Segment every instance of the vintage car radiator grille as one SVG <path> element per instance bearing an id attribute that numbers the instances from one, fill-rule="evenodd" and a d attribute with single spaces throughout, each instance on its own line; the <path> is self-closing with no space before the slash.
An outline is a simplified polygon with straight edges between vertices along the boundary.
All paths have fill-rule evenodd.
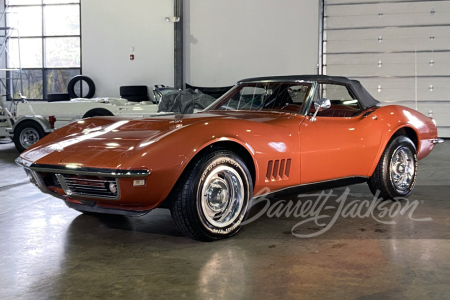
<path id="1" fill-rule="evenodd" d="M 266 182 L 273 181 L 278 181 L 285 180 L 289 179 L 290 170 L 291 166 L 291 159 L 284 159 L 280 160 L 269 160 L 266 175 Z"/>
<path id="2" fill-rule="evenodd" d="M 53 186 L 58 188 L 62 188 L 60 183 L 56 176 L 56 174 L 49 174 L 48 179 L 44 181 L 47 185 L 48 186 Z"/>
<path id="3" fill-rule="evenodd" d="M 98 198 L 107 198 L 114 199 L 118 197 L 118 193 L 119 189 L 117 180 L 113 178 L 108 178 L 88 176 L 90 177 L 64 174 L 47 174 L 45 182 L 47 186 L 53 186 L 59 188 L 63 188 L 67 194 L 72 195 L 85 196 L 87 197 L 92 196 Z"/>

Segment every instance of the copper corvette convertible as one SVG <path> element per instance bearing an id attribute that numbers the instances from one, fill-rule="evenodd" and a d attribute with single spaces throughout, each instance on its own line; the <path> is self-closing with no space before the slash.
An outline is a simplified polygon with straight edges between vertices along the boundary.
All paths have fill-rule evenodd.
<path id="1" fill-rule="evenodd" d="M 315 76 L 287 76 L 243 80 L 202 112 L 190 115 L 167 115 L 146 119 L 134 120 L 117 117 L 98 117 L 82 120 L 65 126 L 46 136 L 26 151 L 17 159 L 17 163 L 23 166 L 31 181 L 44 192 L 64 200 L 68 206 L 82 212 L 133 215 L 142 215 L 157 207 L 169 208 L 176 223 L 183 233 L 195 239 L 209 241 L 234 235 L 240 228 L 252 196 L 269 189 L 271 193 L 292 192 L 297 188 L 348 184 L 367 181 L 371 190 L 385 199 L 408 196 L 414 187 L 416 179 L 417 161 L 428 155 L 439 141 L 434 120 L 406 107 L 394 105 L 379 107 L 379 103 L 356 81 L 341 77 Z"/>

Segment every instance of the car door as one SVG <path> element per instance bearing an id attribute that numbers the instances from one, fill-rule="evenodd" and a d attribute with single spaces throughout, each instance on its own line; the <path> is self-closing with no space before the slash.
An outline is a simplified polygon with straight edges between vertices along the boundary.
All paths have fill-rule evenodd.
<path id="1" fill-rule="evenodd" d="M 361 106 L 351 90 L 346 85 L 328 84 L 319 84 L 313 101 L 322 98 L 328 98 L 331 102 L 330 108 L 318 112 L 314 121 L 311 117 L 315 110 L 312 104 L 307 117 L 300 125 L 301 180 L 302 184 L 310 183 L 356 176 L 367 176 L 374 162 L 379 149 L 381 138 L 381 130 L 376 122 L 380 122 L 376 117 L 376 111 L 368 115 L 362 111 Z"/>

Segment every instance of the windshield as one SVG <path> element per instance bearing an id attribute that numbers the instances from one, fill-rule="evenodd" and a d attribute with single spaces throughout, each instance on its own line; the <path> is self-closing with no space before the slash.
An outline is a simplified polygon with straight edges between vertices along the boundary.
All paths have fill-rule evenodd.
<path id="1" fill-rule="evenodd" d="M 311 83 L 301 82 L 261 82 L 257 83 L 246 83 L 238 85 L 232 90 L 210 106 L 207 110 L 228 110 L 277 111 L 281 111 L 295 113 L 300 113 L 302 107 L 309 95 L 312 85 Z"/>

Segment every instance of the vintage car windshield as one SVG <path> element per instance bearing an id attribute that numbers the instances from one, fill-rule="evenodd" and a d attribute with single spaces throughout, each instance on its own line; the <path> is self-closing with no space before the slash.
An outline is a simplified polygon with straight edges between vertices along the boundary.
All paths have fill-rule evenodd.
<path id="1" fill-rule="evenodd" d="M 276 111 L 280 111 L 294 113 L 300 113 L 302 107 L 310 93 L 312 84 L 305 82 L 260 82 L 256 83 L 245 83 L 237 86 L 205 110 L 227 110 Z"/>

